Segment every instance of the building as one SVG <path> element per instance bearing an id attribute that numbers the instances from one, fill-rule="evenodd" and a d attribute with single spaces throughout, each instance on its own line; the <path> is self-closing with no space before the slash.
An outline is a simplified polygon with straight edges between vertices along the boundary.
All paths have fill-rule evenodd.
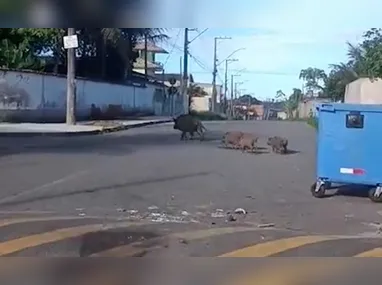
<path id="1" fill-rule="evenodd" d="M 156 80 L 163 82 L 164 82 L 165 86 L 170 87 L 172 86 L 170 82 L 173 80 L 174 81 L 175 81 L 174 87 L 179 87 L 181 86 L 182 78 L 182 74 L 176 73 L 163 73 L 161 74 L 156 74 L 155 76 Z M 193 75 L 191 74 L 189 74 L 189 84 L 194 83 Z"/>
<path id="2" fill-rule="evenodd" d="M 195 85 L 200 87 L 204 89 L 204 90 L 208 95 L 202 98 L 194 98 L 195 104 L 192 104 L 194 110 L 201 111 L 211 111 L 212 107 L 213 84 L 209 83 L 197 83 L 196 81 Z M 223 89 L 223 85 L 218 85 L 217 83 L 216 87 L 217 95 L 216 102 L 217 100 L 217 110 L 221 109 L 220 108 L 220 100 L 224 93 Z"/>
<path id="3" fill-rule="evenodd" d="M 148 41 L 147 46 L 147 74 L 150 76 L 155 76 L 157 72 L 158 73 L 162 73 L 164 68 L 162 63 L 156 61 L 155 56 L 157 54 L 168 54 L 168 52 L 162 48 L 157 46 L 154 44 Z M 145 74 L 145 44 L 143 43 L 138 43 L 134 48 L 133 50 L 138 52 L 139 55 L 133 65 L 133 71 L 134 71 L 138 73 Z"/>

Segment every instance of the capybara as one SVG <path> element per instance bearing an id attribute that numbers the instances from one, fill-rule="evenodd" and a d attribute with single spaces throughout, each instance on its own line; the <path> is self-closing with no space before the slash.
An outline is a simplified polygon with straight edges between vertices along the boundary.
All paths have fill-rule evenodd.
<path id="1" fill-rule="evenodd" d="M 173 129 L 179 130 L 182 132 L 181 136 L 181 140 L 187 139 L 187 133 L 189 133 L 192 139 L 195 132 L 199 134 L 201 140 L 205 139 L 204 138 L 204 132 L 206 129 L 199 119 L 196 118 L 191 115 L 187 114 L 184 114 L 177 117 L 178 118 L 173 118 L 174 124 L 174 125 Z"/>
<path id="2" fill-rule="evenodd" d="M 272 151 L 276 153 L 285 154 L 287 153 L 288 140 L 286 138 L 278 137 L 280 136 L 276 136 L 268 138 L 268 140 L 267 144 L 272 147 Z"/>
<path id="3" fill-rule="evenodd" d="M 249 133 L 243 133 L 239 141 L 239 147 L 243 152 L 246 150 L 248 150 L 252 152 L 255 152 L 256 148 L 256 144 L 259 138 L 254 135 Z"/>
<path id="4" fill-rule="evenodd" d="M 226 132 L 223 137 L 221 143 L 226 147 L 237 148 L 239 144 L 240 138 L 242 137 L 243 133 L 244 132 L 238 131 L 229 131 L 231 132 Z"/>

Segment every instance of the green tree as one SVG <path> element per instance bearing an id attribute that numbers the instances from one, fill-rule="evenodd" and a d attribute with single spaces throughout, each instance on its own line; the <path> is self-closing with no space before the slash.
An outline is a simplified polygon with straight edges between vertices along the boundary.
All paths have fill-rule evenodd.
<path id="1" fill-rule="evenodd" d="M 300 72 L 299 79 L 301 79 L 304 81 L 306 90 L 311 93 L 315 92 L 322 93 L 324 89 L 324 83 L 327 77 L 324 70 L 316 68 L 310 67 L 309 68 L 303 69 Z"/>

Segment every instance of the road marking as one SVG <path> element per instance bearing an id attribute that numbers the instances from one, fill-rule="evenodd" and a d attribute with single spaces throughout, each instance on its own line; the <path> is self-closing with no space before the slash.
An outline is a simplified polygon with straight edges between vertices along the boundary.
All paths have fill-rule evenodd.
<path id="1" fill-rule="evenodd" d="M 138 255 L 143 252 L 143 248 L 139 246 L 144 246 L 145 243 L 150 242 L 160 241 L 169 238 L 173 238 L 184 239 L 190 241 L 199 239 L 208 238 L 221 235 L 228 234 L 243 232 L 256 231 L 265 230 L 251 227 L 226 227 L 224 228 L 216 228 L 200 230 L 197 230 L 175 233 L 151 239 L 147 241 L 140 241 L 131 243 L 127 245 L 116 247 L 90 255 L 90 257 L 126 257 L 131 256 Z M 152 248 L 144 250 L 152 250 Z"/>
<path id="2" fill-rule="evenodd" d="M 102 231 L 119 228 L 125 228 L 133 226 L 137 226 L 151 224 L 149 223 L 140 223 L 122 222 L 120 223 L 116 223 L 113 225 L 98 224 L 73 227 L 60 229 L 44 233 L 31 235 L 3 242 L 0 243 L 0 256 L 8 255 L 9 254 L 24 250 L 28 248 L 34 247 L 55 242 L 70 238 L 78 237 L 85 234 L 93 232 Z"/>
<path id="3" fill-rule="evenodd" d="M 306 245 L 327 241 L 332 240 L 339 239 L 339 237 L 333 236 L 296 236 L 298 237 L 285 238 L 261 243 L 251 246 L 230 252 L 219 256 L 220 257 L 265 257 L 269 256 Z"/>
<path id="4" fill-rule="evenodd" d="M 83 217 L 79 216 L 58 216 L 54 217 L 50 216 L 51 217 L 41 217 L 21 218 L 17 218 L 0 220 L 0 228 L 5 227 L 11 225 L 24 223 L 39 222 L 44 221 L 42 222 L 49 221 L 61 221 L 65 220 L 69 221 L 74 220 L 86 220 L 90 219 L 99 220 L 106 220 L 121 221 L 125 221 L 129 219 L 127 218 L 115 218 L 109 217 L 103 218 L 95 216 L 87 216 Z"/>
<path id="5" fill-rule="evenodd" d="M 367 251 L 361 253 L 355 256 L 356 257 L 382 257 L 382 248 L 374 248 L 374 249 Z"/>
<path id="6" fill-rule="evenodd" d="M 7 203 L 22 196 L 28 195 L 30 194 L 34 194 L 55 185 L 61 184 L 70 180 L 86 174 L 90 172 L 90 170 L 82 170 L 84 171 L 79 171 L 66 176 L 61 178 L 42 185 L 37 187 L 19 192 L 14 195 L 7 196 L 3 198 L 0 199 L 0 204 Z"/>
<path id="7" fill-rule="evenodd" d="M 344 268 L 346 261 L 337 259 L 318 258 L 298 259 L 289 259 L 279 263 L 280 259 L 276 260 L 272 265 L 260 270 L 255 271 L 255 272 L 239 278 L 235 278 L 224 284 L 229 285 L 270 285 L 268 284 L 277 285 L 287 285 L 304 284 L 304 281 L 315 280 L 319 280 L 323 277 L 331 273 L 339 273 L 340 269 Z"/>

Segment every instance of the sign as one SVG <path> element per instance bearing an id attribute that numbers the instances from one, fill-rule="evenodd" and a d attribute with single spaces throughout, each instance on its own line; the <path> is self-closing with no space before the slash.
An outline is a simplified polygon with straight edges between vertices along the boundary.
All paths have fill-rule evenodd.
<path id="1" fill-rule="evenodd" d="M 170 78 L 169 81 L 170 85 L 173 85 L 171 86 L 175 85 L 176 81 L 176 79 L 174 78 Z"/>
<path id="2" fill-rule="evenodd" d="M 76 35 L 71 35 L 69 36 L 64 36 L 63 38 L 64 48 L 67 49 L 74 48 L 78 48 L 78 36 Z"/>
<path id="3" fill-rule="evenodd" d="M 176 87 L 169 87 L 168 89 L 168 93 L 169 95 L 173 95 L 177 93 L 178 91 Z"/>

